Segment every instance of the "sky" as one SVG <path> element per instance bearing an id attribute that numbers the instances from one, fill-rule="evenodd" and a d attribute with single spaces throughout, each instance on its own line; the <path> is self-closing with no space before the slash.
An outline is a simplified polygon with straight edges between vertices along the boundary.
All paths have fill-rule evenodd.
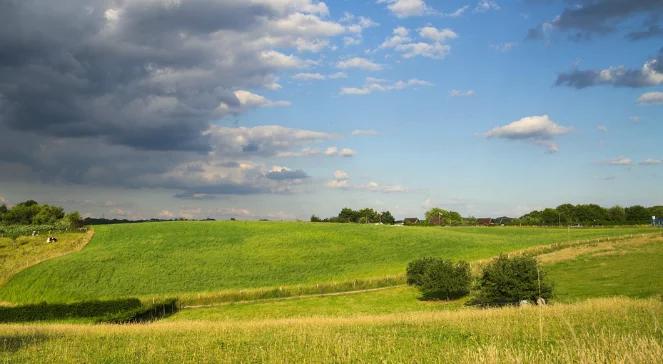
<path id="1" fill-rule="evenodd" d="M 663 203 L 663 2 L 659 0 L 448 0 L 344 0 L 321 2 L 313 0 L 59 0 L 0 0 L 0 203 L 13 204 L 29 199 L 60 205 L 89 217 L 124 218 L 308 219 L 312 215 L 335 216 L 342 207 L 388 209 L 398 218 L 420 216 L 431 206 L 454 210 L 466 216 L 519 216 L 531 210 L 567 203 L 596 203 L 606 206 Z"/>

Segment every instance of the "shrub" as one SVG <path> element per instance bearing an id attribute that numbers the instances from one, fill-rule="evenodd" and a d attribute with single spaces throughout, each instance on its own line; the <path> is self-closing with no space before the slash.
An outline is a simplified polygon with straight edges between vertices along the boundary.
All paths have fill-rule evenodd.
<path id="1" fill-rule="evenodd" d="M 418 287 L 422 294 L 422 299 L 428 300 L 439 299 L 445 299 L 449 300 L 461 297 L 469 293 L 469 289 L 471 280 L 470 267 L 468 263 L 463 261 L 455 263 L 449 260 L 427 257 L 410 262 L 407 268 L 407 283 Z"/>
<path id="2" fill-rule="evenodd" d="M 540 297 L 546 299 L 552 298 L 553 286 L 546 281 L 544 272 L 540 269 L 535 258 L 523 256 L 509 257 L 505 255 L 500 255 L 483 268 L 482 272 L 477 285 L 478 290 L 476 296 L 467 304 L 483 306 L 499 306 L 516 304 L 523 300 L 535 301 Z"/>

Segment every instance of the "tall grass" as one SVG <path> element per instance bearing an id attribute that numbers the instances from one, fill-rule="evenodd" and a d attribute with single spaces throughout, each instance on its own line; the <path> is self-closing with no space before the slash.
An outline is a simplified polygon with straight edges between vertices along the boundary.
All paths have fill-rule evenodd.
<path id="1" fill-rule="evenodd" d="M 146 325 L 0 325 L 0 361 L 16 363 L 53 362 L 197 363 L 204 362 L 272 363 L 295 362 L 318 363 L 432 362 L 485 363 L 508 362 L 537 363 L 655 363 L 663 361 L 663 334 L 657 322 L 663 321 L 663 303 L 659 300 L 635 300 L 617 298 L 594 300 L 578 304 L 549 306 L 542 308 L 508 308 L 481 310 L 469 309 L 452 312 L 430 312 L 344 318 L 316 318 L 228 322 L 162 322 Z M 543 323 L 542 341 L 539 336 L 538 316 L 540 311 Z"/>

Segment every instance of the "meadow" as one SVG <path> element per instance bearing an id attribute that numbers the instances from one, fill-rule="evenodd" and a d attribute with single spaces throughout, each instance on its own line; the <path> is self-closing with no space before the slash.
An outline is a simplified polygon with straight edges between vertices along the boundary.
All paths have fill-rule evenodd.
<path id="1" fill-rule="evenodd" d="M 89 244 L 84 233 L 65 237 L 69 243 L 58 247 L 27 239 L 22 244 L 5 245 L 5 261 L 14 262 L 6 274 L 8 281 L 0 287 L 0 300 L 8 301 L 0 309 L 0 363 L 67 362 L 197 363 L 202 362 L 308 362 L 312 363 L 345 362 L 471 362 L 586 363 L 607 362 L 640 363 L 663 362 L 663 277 L 657 268 L 663 265 L 663 237 L 661 231 L 645 227 L 580 229 L 500 227 L 452 228 L 398 227 L 366 225 L 256 222 L 175 222 L 98 226 Z M 404 284 L 403 272 L 408 260 L 427 255 L 471 260 L 475 273 L 490 258 L 504 252 L 536 256 L 555 286 L 555 298 L 546 306 L 513 307 L 482 309 L 466 306 L 467 297 L 451 301 L 421 301 L 419 291 Z M 170 300 L 167 313 L 159 300 L 171 296 L 178 299 L 179 311 Z M 156 321 L 135 324 L 143 319 Z"/>
<path id="2" fill-rule="evenodd" d="M 33 303 L 45 301 L 55 303 L 95 299 L 112 299 L 124 297 L 175 296 L 194 293 L 299 285 L 316 285 L 397 275 L 402 274 L 408 261 L 419 257 L 432 255 L 456 259 L 475 260 L 488 258 L 498 254 L 539 245 L 647 232 L 652 230 L 641 227 L 578 229 L 507 227 L 469 227 L 447 228 L 405 227 L 345 224 L 320 224 L 289 222 L 167 222 L 97 226 L 94 237 L 84 250 L 40 263 L 13 276 L 0 290 L 0 301 L 19 303 Z"/>
<path id="3" fill-rule="evenodd" d="M 62 324 L 38 325 L 0 325 L 0 362 L 23 363 L 43 362 L 172 363 L 226 362 L 249 363 L 261 362 L 270 363 L 294 362 L 323 363 L 427 362 L 436 363 L 460 362 L 475 363 L 517 362 L 522 363 L 654 363 L 663 361 L 663 334 L 660 324 L 663 320 L 663 303 L 659 300 L 637 300 L 621 298 L 591 300 L 570 305 L 564 304 L 542 307 L 514 307 L 497 309 L 402 313 L 381 315 L 367 315 L 349 318 L 329 317 L 232 321 L 199 321 L 159 322 L 147 325 L 84 325 Z"/>

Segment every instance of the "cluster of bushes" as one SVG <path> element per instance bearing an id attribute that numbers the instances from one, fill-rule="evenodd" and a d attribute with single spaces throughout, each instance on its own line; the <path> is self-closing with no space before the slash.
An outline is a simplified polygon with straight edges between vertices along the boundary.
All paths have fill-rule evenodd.
<path id="1" fill-rule="evenodd" d="M 534 257 L 520 256 L 509 257 L 505 255 L 501 255 L 485 266 L 480 275 L 474 282 L 471 276 L 469 263 L 463 261 L 455 262 L 443 259 L 430 257 L 423 258 L 410 262 L 407 268 L 407 283 L 420 289 L 423 300 L 434 300 L 439 299 L 448 300 L 462 297 L 472 292 L 472 297 L 466 304 L 485 307 L 517 304 L 522 301 L 536 302 L 539 298 L 548 299 L 552 296 L 553 290 Z"/>
<path id="2" fill-rule="evenodd" d="M 333 217 L 321 219 L 315 215 L 311 216 L 310 222 L 325 222 L 348 223 L 373 223 L 394 224 L 395 220 L 393 216 L 389 211 L 379 212 L 370 208 L 365 208 L 358 210 L 354 210 L 350 208 L 343 208 L 336 217 Z"/>
<path id="3" fill-rule="evenodd" d="M 40 204 L 33 200 L 29 200 L 13 206 L 10 210 L 6 205 L 0 205 L 0 235 L 6 236 L 21 235 L 27 235 L 34 231 L 40 232 L 66 230 L 81 227 L 82 221 L 78 212 L 65 213 L 63 208 L 45 204 Z"/>

